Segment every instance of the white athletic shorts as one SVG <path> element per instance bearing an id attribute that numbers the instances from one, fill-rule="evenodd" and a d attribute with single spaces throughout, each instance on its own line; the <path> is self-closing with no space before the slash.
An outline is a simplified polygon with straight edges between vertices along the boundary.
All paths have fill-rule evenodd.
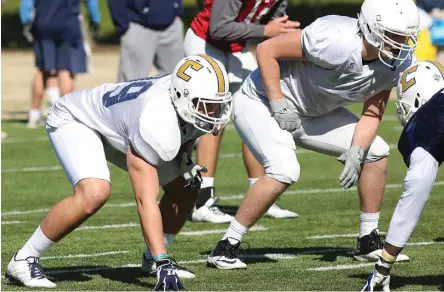
<path id="1" fill-rule="evenodd" d="M 185 37 L 184 43 L 185 55 L 187 56 L 199 54 L 205 54 L 210 56 L 221 62 L 227 71 L 230 85 L 230 91 L 234 94 L 240 87 L 248 75 L 257 68 L 257 63 L 253 54 L 249 50 L 245 49 L 240 52 L 231 53 L 222 51 L 212 46 L 195 34 L 193 30 L 189 28 Z"/>
<path id="2" fill-rule="evenodd" d="M 267 175 L 281 182 L 291 184 L 299 178 L 300 170 L 295 151 L 296 145 L 317 152 L 338 157 L 349 149 L 351 145 L 355 127 L 358 117 L 343 107 L 338 108 L 330 113 L 316 117 L 301 117 L 302 127 L 292 134 L 280 128 L 278 124 L 272 116 L 268 106 L 262 102 L 250 98 L 240 90 L 234 95 L 233 108 L 233 119 L 236 129 L 255 157 L 265 169 Z M 377 136 L 366 154 L 365 163 L 376 161 L 389 155 L 389 146 L 381 137 Z"/>
<path id="3" fill-rule="evenodd" d="M 127 172 L 126 154 L 111 147 L 109 141 L 107 141 L 96 131 L 88 127 L 76 119 L 63 119 L 51 112 L 48 117 L 46 127 L 49 137 L 51 143 L 58 159 L 72 185 L 75 186 L 80 180 L 88 178 L 102 179 L 111 182 L 110 177 L 110 173 L 107 162 L 108 161 L 114 164 Z M 163 186 L 181 176 L 178 163 L 174 160 L 158 166 L 158 173 L 160 185 Z"/>

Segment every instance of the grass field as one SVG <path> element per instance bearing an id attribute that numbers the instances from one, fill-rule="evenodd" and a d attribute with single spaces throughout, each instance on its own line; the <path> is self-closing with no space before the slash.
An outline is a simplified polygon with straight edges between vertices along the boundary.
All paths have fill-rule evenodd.
<path id="1" fill-rule="evenodd" d="M 357 262 L 352 259 L 350 252 L 354 247 L 359 224 L 359 210 L 356 190 L 345 192 L 340 189 L 338 179 L 342 166 L 332 158 L 300 149 L 298 157 L 302 169 L 300 181 L 281 197 L 279 204 L 301 214 L 298 219 L 273 220 L 264 218 L 258 222 L 259 230 L 249 232 L 245 239 L 250 245 L 247 255 L 248 269 L 241 271 L 223 271 L 207 268 L 204 261 L 224 232 L 227 225 L 187 223 L 182 235 L 178 236 L 168 252 L 177 260 L 197 273 L 197 279 L 183 281 L 187 290 L 359 290 L 363 284 L 372 264 Z M 76 231 L 51 249 L 41 262 L 51 279 L 58 283 L 58 290 L 151 290 L 155 283 L 155 278 L 145 277 L 138 271 L 144 246 L 132 193 L 127 174 L 112 166 L 113 193 L 106 206 Z M 1 266 L 3 275 L 12 255 L 29 237 L 51 206 L 70 192 L 70 186 L 54 155 L 43 129 L 29 130 L 21 122 L 4 122 L 1 128 L 9 133 L 9 140 L 2 142 L 2 245 Z M 393 266 L 392 290 L 444 290 L 444 175 L 441 171 L 420 222 L 405 252 L 412 258 L 410 262 Z M 216 186 L 221 205 L 225 211 L 235 212 L 247 187 L 247 179 L 240 154 L 240 140 L 236 132 L 230 126 L 224 137 L 217 173 Z M 386 195 L 381 213 L 380 228 L 385 231 L 402 190 L 402 181 L 406 169 L 396 148 L 400 131 L 392 102 L 380 130 L 380 135 L 392 146 Z M 20 286 L 9 285 L 2 279 L 2 290 L 26 290 Z"/>

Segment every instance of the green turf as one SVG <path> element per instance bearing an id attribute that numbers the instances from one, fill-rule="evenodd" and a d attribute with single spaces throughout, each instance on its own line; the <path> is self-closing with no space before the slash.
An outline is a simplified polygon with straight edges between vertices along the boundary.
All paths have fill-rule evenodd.
<path id="1" fill-rule="evenodd" d="M 357 265 L 348 252 L 355 244 L 355 238 L 312 239 L 306 238 L 315 235 L 357 233 L 359 221 L 359 211 L 356 191 L 342 192 L 333 191 L 283 195 L 279 202 L 283 206 L 299 213 L 301 218 L 283 220 L 261 219 L 257 224 L 269 230 L 250 232 L 245 239 L 250 245 L 249 254 L 283 254 L 287 259 L 264 259 L 246 260 L 250 267 L 243 271 L 223 271 L 207 268 L 204 263 L 190 263 L 185 265 L 197 273 L 197 279 L 183 281 L 188 290 L 359 290 L 371 268 L 371 266 L 333 271 L 317 271 L 308 269 L 345 265 Z M 4 214 L 16 210 L 33 210 L 49 208 L 70 192 L 70 186 L 62 170 L 25 172 L 10 172 L 28 167 L 47 167 L 59 165 L 46 137 L 45 129 L 27 130 L 22 122 L 4 122 L 1 128 L 9 133 L 9 141 L 2 143 L 2 221 L 20 221 L 18 224 L 2 224 L 2 268 L 3 274 L 13 252 L 21 247 L 45 215 L 45 211 L 26 214 Z M 139 226 L 133 227 L 76 231 L 51 249 L 46 256 L 61 256 L 57 259 L 42 259 L 41 263 L 51 275 L 60 290 L 151 290 L 156 279 L 144 277 L 137 266 L 140 262 L 144 246 Z M 441 213 L 444 208 L 443 185 L 436 185 L 411 242 L 423 242 L 438 241 L 431 245 L 406 247 L 405 252 L 412 258 L 410 263 L 395 265 L 393 271 L 392 290 L 444 290 L 444 220 Z M 84 224 L 90 226 L 137 223 L 138 218 L 135 206 L 120 207 L 115 205 L 122 203 L 131 203 L 133 197 L 127 174 L 111 166 L 113 185 L 112 197 L 104 208 Z M 298 157 L 302 169 L 300 181 L 290 190 L 339 189 L 338 176 L 342 167 L 334 158 L 312 153 L 301 153 Z M 216 182 L 218 196 L 223 197 L 244 193 L 247 186 L 247 177 L 240 158 L 219 159 Z M 223 234 L 197 236 L 178 236 L 170 249 L 171 255 L 179 261 L 192 261 L 203 260 Z M 401 187 L 391 184 L 401 184 L 406 169 L 397 150 L 393 148 L 389 163 L 388 182 L 391 186 L 387 189 L 381 214 L 380 229 L 386 231 L 390 218 L 401 192 Z M 396 144 L 400 131 L 394 113 L 394 107 L 391 102 L 388 111 L 388 118 L 381 125 L 380 134 L 390 144 Z M 240 139 L 234 130 L 228 130 L 224 137 L 221 153 L 240 153 Z M 216 229 L 225 229 L 227 225 L 187 223 L 184 228 L 188 231 Z M 220 205 L 227 210 L 235 211 L 240 199 L 221 200 Z M 93 254 L 120 251 L 124 253 L 105 256 L 79 257 L 66 258 L 68 255 Z M 25 290 L 18 286 L 6 284 L 2 279 L 2 290 Z M 438 175 L 437 181 L 443 182 L 444 176 L 442 172 Z M 71 272 L 75 269 L 86 269 L 83 271 Z"/>

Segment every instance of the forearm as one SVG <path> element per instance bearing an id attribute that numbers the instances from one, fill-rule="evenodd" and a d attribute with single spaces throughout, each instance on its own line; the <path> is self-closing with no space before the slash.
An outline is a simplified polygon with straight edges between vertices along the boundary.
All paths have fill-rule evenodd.
<path id="1" fill-rule="evenodd" d="M 163 238 L 163 231 L 162 218 L 159 207 L 157 203 L 158 187 L 156 192 L 154 189 L 152 192 L 139 195 L 136 195 L 136 202 L 143 233 L 146 243 L 149 247 L 152 255 L 155 256 L 161 254 L 165 254 L 166 250 Z"/>
<path id="2" fill-rule="evenodd" d="M 259 68 L 264 86 L 270 101 L 279 99 L 283 97 L 283 94 L 280 85 L 280 70 L 278 62 L 275 58 L 272 57 L 264 43 L 258 45 L 257 52 L 257 59 Z"/>
<path id="3" fill-rule="evenodd" d="M 353 135 L 352 145 L 357 145 L 362 147 L 365 152 L 368 149 L 375 138 L 376 137 L 378 128 L 380 123 L 379 119 L 372 117 L 362 117 L 355 127 L 354 136 Z"/>

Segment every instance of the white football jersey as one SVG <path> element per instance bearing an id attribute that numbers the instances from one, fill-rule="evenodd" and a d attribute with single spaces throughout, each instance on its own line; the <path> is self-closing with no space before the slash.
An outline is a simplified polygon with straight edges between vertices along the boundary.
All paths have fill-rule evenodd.
<path id="1" fill-rule="evenodd" d="M 170 75 L 166 75 L 114 84 L 108 83 L 93 88 L 68 94 L 59 99 L 53 108 L 53 113 L 60 118 L 60 124 L 65 119 L 76 119 L 87 126 L 99 132 L 109 145 L 125 154 L 130 144 L 146 161 L 154 165 L 159 165 L 176 157 L 182 144 L 188 141 L 193 140 L 204 134 L 189 123 L 180 124 L 178 116 L 169 95 Z M 59 125 L 48 124 L 57 128 Z"/>
<path id="2" fill-rule="evenodd" d="M 281 88 L 285 98 L 289 101 L 290 105 L 295 107 L 300 115 L 309 116 L 318 116 L 330 112 L 336 108 L 354 103 L 362 103 L 367 99 L 382 91 L 391 89 L 396 86 L 400 74 L 416 60 L 412 54 L 399 66 L 393 69 L 383 63 L 378 59 L 368 62 L 362 61 L 362 52 L 363 40 L 359 33 L 358 23 L 357 19 L 348 17 L 331 15 L 318 19 L 303 30 L 301 40 L 304 56 L 308 61 L 293 60 L 285 61 L 279 61 L 280 71 L 280 80 Z M 252 98 L 261 100 L 268 103 L 268 99 L 264 88 L 259 70 L 251 73 L 242 86 L 244 93 Z"/>

